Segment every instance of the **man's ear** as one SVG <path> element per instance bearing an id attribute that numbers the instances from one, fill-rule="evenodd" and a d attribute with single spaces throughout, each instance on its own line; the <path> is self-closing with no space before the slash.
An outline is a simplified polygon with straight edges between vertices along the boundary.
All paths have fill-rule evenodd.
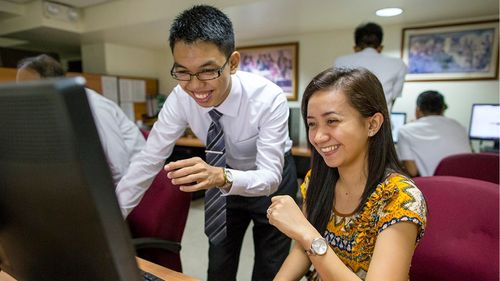
<path id="1" fill-rule="evenodd" d="M 417 105 L 415 112 L 416 119 L 418 119 L 424 116 L 423 112 L 422 112 L 418 106 Z"/>
<path id="2" fill-rule="evenodd" d="M 383 116 L 379 111 L 372 116 L 368 118 L 368 136 L 371 137 L 375 135 L 380 129 L 384 121 L 384 117 Z"/>
<path id="3" fill-rule="evenodd" d="M 358 52 L 362 51 L 362 48 L 356 45 L 354 46 L 353 47 L 354 52 Z"/>
<path id="4" fill-rule="evenodd" d="M 235 74 L 238 68 L 240 60 L 240 54 L 238 51 L 234 51 L 231 55 L 229 59 L 230 71 L 231 74 Z"/>
<path id="5" fill-rule="evenodd" d="M 381 53 L 384 47 L 385 46 L 381 45 L 377 47 L 376 50 L 378 53 Z"/>

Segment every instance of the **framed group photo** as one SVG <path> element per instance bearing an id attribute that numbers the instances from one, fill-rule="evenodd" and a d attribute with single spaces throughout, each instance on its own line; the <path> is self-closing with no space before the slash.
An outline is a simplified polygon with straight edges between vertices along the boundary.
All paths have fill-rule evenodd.
<path id="1" fill-rule="evenodd" d="M 243 47 L 238 47 L 237 50 L 240 54 L 240 62 L 239 69 L 243 71 L 255 73 L 264 77 L 281 87 L 286 95 L 288 100 L 294 101 L 298 98 L 297 91 L 298 51 L 298 42 L 289 43 Z"/>
<path id="2" fill-rule="evenodd" d="M 498 78 L 498 21 L 477 22 L 426 27 L 407 28 L 403 29 L 402 44 L 402 58 L 408 67 L 408 73 L 405 81 L 435 81 L 458 80 L 493 79 Z"/>

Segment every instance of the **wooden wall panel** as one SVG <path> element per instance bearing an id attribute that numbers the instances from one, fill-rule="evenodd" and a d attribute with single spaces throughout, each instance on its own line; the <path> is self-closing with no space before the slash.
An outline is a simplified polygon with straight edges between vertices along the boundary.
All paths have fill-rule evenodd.
<path id="1" fill-rule="evenodd" d="M 17 70 L 14 68 L 8 68 L 0 67 L 0 83 L 8 82 L 12 82 L 16 81 L 16 76 Z"/>
<path id="2" fill-rule="evenodd" d="M 87 87 L 101 94 L 102 94 L 102 89 L 101 76 L 103 76 L 98 74 L 82 73 L 73 72 L 69 72 L 65 75 L 69 77 L 81 76 L 85 78 L 86 80 L 86 87 Z"/>

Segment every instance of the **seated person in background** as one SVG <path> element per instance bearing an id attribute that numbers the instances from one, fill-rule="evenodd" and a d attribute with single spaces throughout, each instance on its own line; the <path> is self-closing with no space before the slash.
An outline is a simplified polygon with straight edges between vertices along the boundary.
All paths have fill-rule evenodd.
<path id="1" fill-rule="evenodd" d="M 103 149 L 109 164 L 115 186 L 127 170 L 132 158 L 141 150 L 145 143 L 145 140 L 138 128 L 133 122 L 129 120 L 117 104 L 94 91 L 90 89 L 86 88 L 86 92 Z M 36 57 L 25 58 L 18 63 L 18 69 L 16 79 L 18 81 L 36 80 L 47 78 L 64 77 L 65 73 L 60 63 L 53 58 L 44 54 Z"/>
<path id="2" fill-rule="evenodd" d="M 437 166 L 442 159 L 450 155 L 471 152 L 467 133 L 465 128 L 455 120 L 443 116 L 444 111 L 447 109 L 443 96 L 439 93 L 435 91 L 425 91 L 419 95 L 417 99 L 416 116 L 417 120 L 401 127 L 398 133 L 398 139 L 397 150 L 399 158 L 402 162 L 408 172 L 412 177 L 419 176 L 432 176 Z"/>
<path id="3" fill-rule="evenodd" d="M 357 27 L 354 34 L 355 39 L 354 54 L 347 55 L 339 57 L 335 60 L 334 65 L 336 67 L 356 68 L 363 67 L 367 69 L 377 76 L 383 87 L 389 112 L 391 112 L 392 107 L 396 98 L 401 96 L 404 83 L 405 76 L 407 72 L 407 68 L 404 62 L 399 58 L 386 56 L 381 54 L 383 47 L 382 43 L 383 35 L 383 30 L 381 26 L 375 23 L 371 23 L 362 24 Z"/>
<path id="4" fill-rule="evenodd" d="M 416 245 L 423 235 L 426 223 L 426 203 L 421 192 L 408 177 L 403 174 L 392 140 L 389 117 L 381 84 L 372 73 L 364 69 L 327 69 L 312 80 L 304 91 L 302 109 L 309 140 L 312 146 L 312 167 L 301 187 L 304 199 L 302 212 L 292 198 L 285 196 L 274 196 L 268 211 L 268 217 L 271 224 L 296 241 L 293 248 L 274 280 L 299 280 L 312 264 L 314 268 L 308 280 L 408 280 L 411 261 Z"/>

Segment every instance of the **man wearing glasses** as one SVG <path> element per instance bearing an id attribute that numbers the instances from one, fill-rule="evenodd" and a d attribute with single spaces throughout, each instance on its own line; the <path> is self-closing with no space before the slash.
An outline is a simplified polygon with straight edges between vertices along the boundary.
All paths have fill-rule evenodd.
<path id="1" fill-rule="evenodd" d="M 297 191 L 296 170 L 290 151 L 292 143 L 289 137 L 287 124 L 289 111 L 285 94 L 278 86 L 263 78 L 254 74 L 237 71 L 240 55 L 235 49 L 232 24 L 228 17 L 218 9 L 208 6 L 195 6 L 179 14 L 171 26 L 169 41 L 174 60 L 170 75 L 179 82 L 168 97 L 150 134 L 145 148 L 131 165 L 127 174 L 118 185 L 117 192 L 122 210 L 125 216 L 137 205 L 156 174 L 162 167 L 166 170 L 173 183 L 186 193 L 205 189 L 205 232 L 209 239 L 209 255 L 208 280 L 235 280 L 243 237 L 251 220 L 254 224 L 253 231 L 255 258 L 252 280 L 272 280 L 289 252 L 290 240 L 269 224 L 266 215 L 271 196 L 285 194 L 295 197 Z M 165 159 L 169 157 L 177 140 L 188 126 L 206 146 L 206 161 L 198 157 L 171 162 L 163 166 Z"/>

